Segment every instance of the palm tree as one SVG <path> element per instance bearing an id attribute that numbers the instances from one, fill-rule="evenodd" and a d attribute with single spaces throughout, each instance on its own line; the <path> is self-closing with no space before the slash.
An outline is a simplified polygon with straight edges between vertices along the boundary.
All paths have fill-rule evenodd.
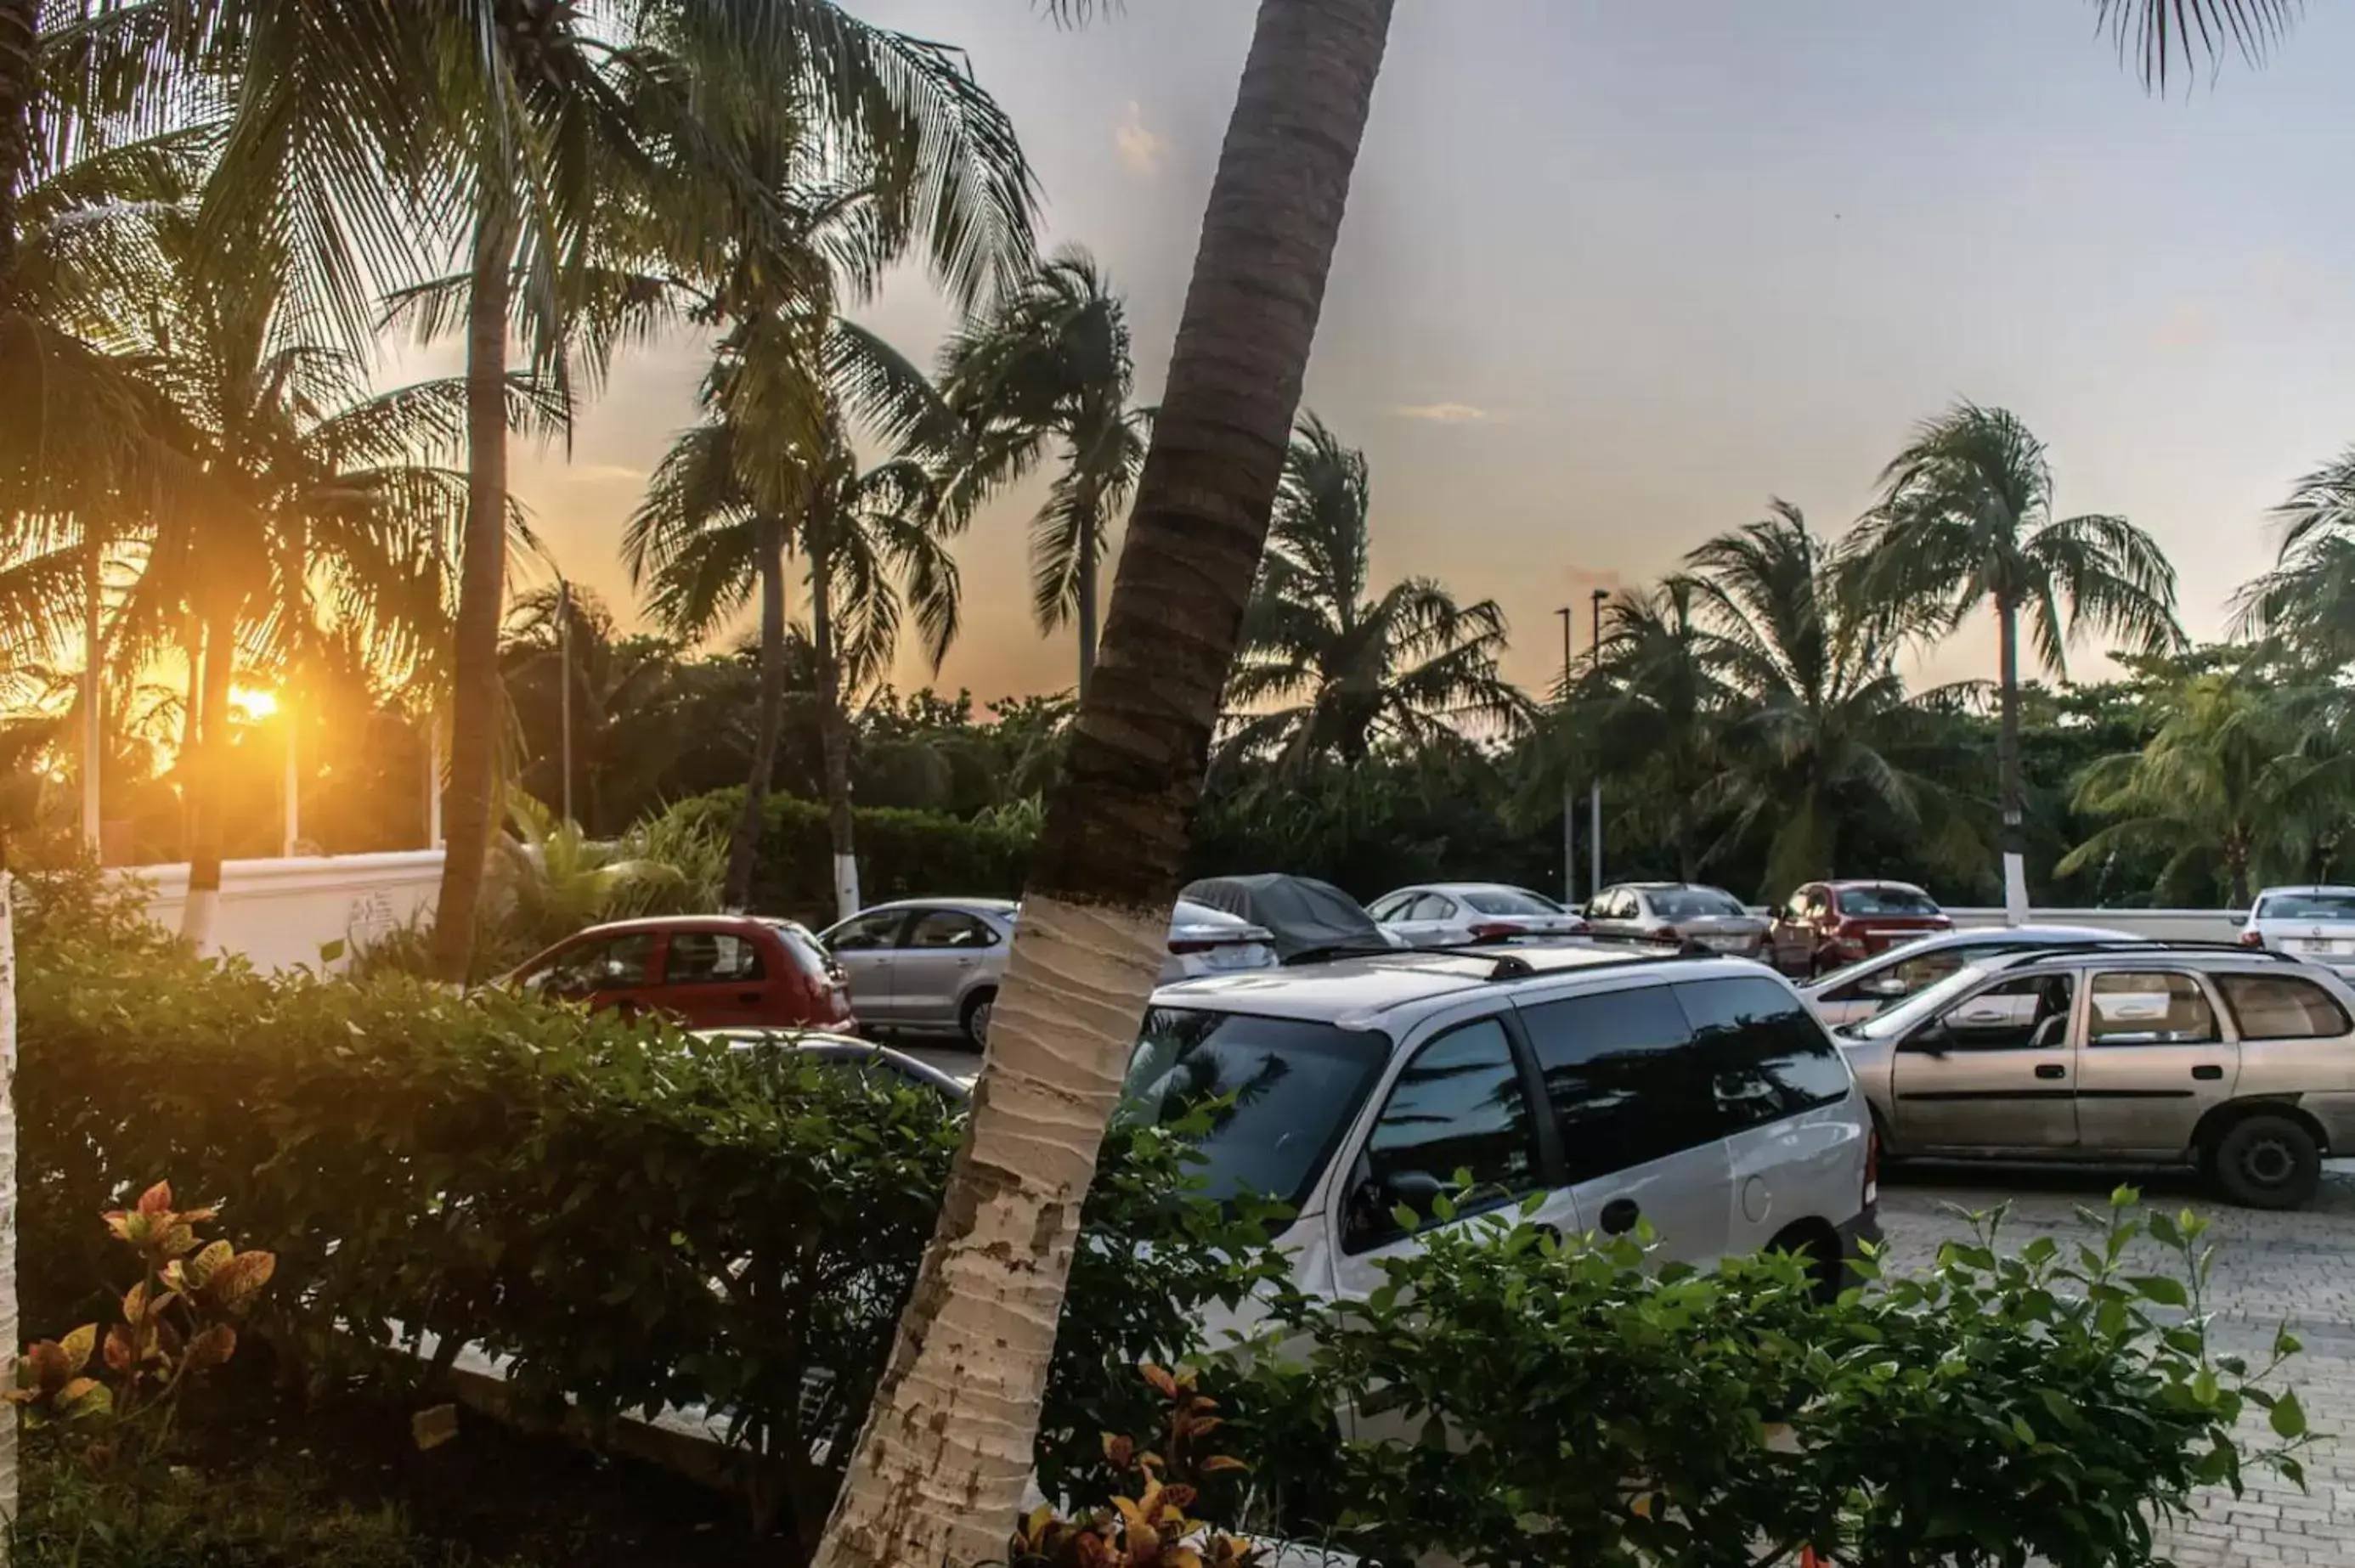
<path id="1" fill-rule="evenodd" d="M 1722 677 L 1721 643 L 1700 616 L 1701 588 L 1692 577 L 1678 574 L 1647 592 L 1625 592 L 1607 602 L 1604 630 L 1593 670 L 1572 685 L 1551 731 L 1560 754 L 1546 771 L 1549 798 L 1559 798 L 1563 771 L 1581 759 L 1629 785 L 1622 816 L 1676 848 L 1681 880 L 1696 880 L 1710 853 L 1702 837 L 1722 772 L 1721 737 L 1732 696 Z"/>
<path id="2" fill-rule="evenodd" d="M 1142 1015 L 1166 955 L 1167 923 L 1231 664 L 1258 568 L 1394 0 L 1262 0 L 1148 452 L 1138 481 L 1096 665 L 1025 891 L 1022 922 L 996 1009 L 969 1130 L 884 1376 L 815 1559 L 818 1568 L 984 1561 L 1002 1551 L 1005 1522 L 1019 1505 L 1083 1199 Z"/>
<path id="3" fill-rule="evenodd" d="M 2307 873 L 2318 846 L 2341 828 L 2355 795 L 2343 735 L 2335 732 L 2329 715 L 2344 704 L 2328 689 L 2277 688 L 2245 669 L 2198 674 L 2183 681 L 2171 695 L 2172 711 L 2146 748 L 2096 762 L 2080 779 L 2074 798 L 2078 809 L 2113 820 L 2066 856 L 2056 869 L 2064 875 L 2095 865 L 2120 849 L 2154 848 L 2168 857 L 2158 881 L 2161 891 L 2192 901 L 2213 896 L 2220 882 L 2233 909 L 2248 908 L 2254 879 L 2289 880 Z"/>
<path id="4" fill-rule="evenodd" d="M 566 800 L 559 720 L 568 682 L 571 689 L 572 766 L 580 789 L 574 820 L 592 837 L 618 834 L 660 800 L 662 774 L 685 741 L 678 699 L 680 663 L 677 645 L 662 637 L 623 634 L 599 597 L 577 585 L 538 588 L 517 595 L 502 646 L 502 675 L 520 755 L 511 770 L 520 788 L 556 806 Z"/>
<path id="5" fill-rule="evenodd" d="M 2285 528 L 2275 567 L 2247 586 L 2239 596 L 2241 631 L 2275 640 L 2284 650 L 2318 667 L 2337 667 L 2355 660 L 2355 445 L 2298 481 L 2289 499 L 2275 510 Z"/>
<path id="6" fill-rule="evenodd" d="M 2020 643 L 2024 619 L 2041 667 L 2065 679 L 2067 646 L 2089 628 L 2150 653 L 2182 642 L 2175 616 L 2175 574 L 2157 543 L 2122 517 L 2097 514 L 2055 519 L 2052 478 L 2044 446 L 2011 412 L 1964 402 L 1923 425 L 1882 473 L 1882 499 L 1850 543 L 1857 555 L 1857 588 L 1869 604 L 1914 617 L 1932 635 L 1950 632 L 1982 603 L 1993 606 L 1998 635 L 1999 768 L 2006 910 L 2012 924 L 2029 917 L 2019 721 Z"/>
<path id="7" fill-rule="evenodd" d="M 960 507 L 1025 475 L 1057 444 L 1062 466 L 1032 525 L 1033 609 L 1041 630 L 1051 631 L 1076 618 L 1079 638 L 1079 693 L 1084 699 L 1092 677 L 1097 644 L 1098 571 L 1109 523 L 1125 503 L 1143 461 L 1149 414 L 1132 405 L 1134 360 L 1124 305 L 1086 251 L 1069 246 L 954 336 L 943 350 L 940 378 L 943 397 L 971 425 L 973 447 L 959 479 Z"/>
<path id="8" fill-rule="evenodd" d="M 1379 743 L 1424 748 L 1461 740 L 1458 725 L 1469 722 L 1508 734 L 1526 727 L 1532 712 L 1527 698 L 1497 672 L 1507 633 L 1502 611 L 1491 599 L 1461 607 L 1436 581 L 1408 578 L 1369 599 L 1370 485 L 1367 462 L 1312 413 L 1304 419 L 1290 453 L 1227 693 L 1228 707 L 1240 712 L 1228 748 L 1239 752 L 1276 751 L 1289 772 L 1329 752 L 1350 765 L 1366 762 Z"/>

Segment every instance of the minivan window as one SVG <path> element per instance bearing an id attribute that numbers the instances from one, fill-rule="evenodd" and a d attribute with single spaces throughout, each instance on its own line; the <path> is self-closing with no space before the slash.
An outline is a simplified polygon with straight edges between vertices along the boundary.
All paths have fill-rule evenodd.
<path id="1" fill-rule="evenodd" d="M 1198 1145 L 1205 1163 L 1196 1168 L 1209 1198 L 1223 1200 L 1252 1192 L 1295 1206 L 1304 1201 L 1389 1059 L 1390 1040 L 1379 1031 L 1347 1030 L 1328 1024 L 1199 1009 L 1156 1008 L 1148 1013 L 1125 1080 L 1122 1116 L 1158 1124 L 1175 1123 L 1206 1104 L 1225 1100 Z"/>
<path id="2" fill-rule="evenodd" d="M 1689 1021 L 1667 986 L 1655 985 L 1526 1006 L 1521 1009 L 1561 1135 L 1571 1180 L 1581 1181 L 1612 1174 L 1706 1143 L 1721 1135 L 1693 1056 Z"/>
<path id="3" fill-rule="evenodd" d="M 1812 1014 L 1785 989 L 1766 979 L 1735 978 L 1678 984 L 1673 990 L 1689 1021 L 1700 1066 L 1723 1131 L 1729 1134 L 1768 1124 L 1846 1099 L 1853 1085 L 1848 1067 Z"/>
<path id="4" fill-rule="evenodd" d="M 1426 1043 L 1399 1074 L 1363 1150 L 1369 1180 L 1350 1197 L 1344 1231 L 1351 1252 L 1380 1243 L 1402 1233 L 1392 1211 L 1402 1202 L 1431 1218 L 1422 1191 L 1453 1188 L 1459 1174 L 1469 1176 L 1468 1201 L 1476 1204 L 1525 1193 L 1539 1185 L 1535 1120 L 1505 1029 L 1490 1018 L 1455 1029 Z"/>
<path id="5" fill-rule="evenodd" d="M 2355 1024 L 2335 998 L 2318 984 L 2297 976 L 2246 974 L 2223 974 L 2213 976 L 2245 1040 L 2339 1038 L 2355 1031 Z"/>

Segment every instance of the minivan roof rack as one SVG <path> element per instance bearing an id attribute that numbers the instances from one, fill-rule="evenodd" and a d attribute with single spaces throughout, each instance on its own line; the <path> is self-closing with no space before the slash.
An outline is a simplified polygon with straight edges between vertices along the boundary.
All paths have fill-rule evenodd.
<path id="1" fill-rule="evenodd" d="M 1635 933 L 1588 932 L 1571 935 L 1523 933 L 1512 935 L 1401 948 L 1348 945 L 1305 950 L 1289 961 L 1285 967 L 1360 957 L 1392 957 L 1415 954 L 1433 954 L 1493 960 L 1490 980 L 1518 979 L 1559 971 L 1540 969 L 1510 949 L 1515 943 L 1524 941 L 1550 945 L 1620 945 L 1651 949 L 1585 965 L 1592 968 L 1661 962 L 1678 958 L 1723 956 L 1716 951 L 1689 937 L 1674 947 Z"/>
<path id="2" fill-rule="evenodd" d="M 2007 951 L 1996 955 L 2009 961 L 2097 953 L 2154 953 L 2182 952 L 2196 955 L 2222 955 L 2300 965 L 2308 961 L 2304 955 L 2223 942 L 2162 938 L 2128 938 L 2034 944 Z"/>

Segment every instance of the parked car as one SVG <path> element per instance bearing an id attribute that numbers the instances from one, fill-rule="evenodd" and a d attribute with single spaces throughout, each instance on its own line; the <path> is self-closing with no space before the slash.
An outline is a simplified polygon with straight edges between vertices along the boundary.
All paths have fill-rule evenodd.
<path id="1" fill-rule="evenodd" d="M 859 1026 L 847 980 L 811 933 L 795 923 L 751 917 L 712 915 L 650 918 L 602 924 L 578 933 L 525 963 L 502 982 L 533 993 L 632 1016 L 647 1012 L 670 1015 L 691 1029 L 762 1028 L 854 1030 Z"/>
<path id="2" fill-rule="evenodd" d="M 1931 933 L 1953 930 L 1953 923 L 1924 891 L 1912 884 L 1876 880 L 1811 882 L 1794 891 L 1775 917 L 1768 938 L 1774 964 L 1786 975 L 1815 977 Z"/>
<path id="3" fill-rule="evenodd" d="M 2260 893 L 2243 924 L 2241 940 L 2245 945 L 2307 956 L 2336 965 L 2355 965 L 2355 887 L 2268 888 Z"/>
<path id="4" fill-rule="evenodd" d="M 1670 882 L 1624 883 L 1603 890 L 1586 905 L 1585 919 L 1596 934 L 1677 943 L 1690 942 L 1711 950 L 1753 958 L 1764 956 L 1770 922 L 1752 913 L 1733 894 L 1711 886 Z"/>
<path id="5" fill-rule="evenodd" d="M 1368 913 L 1385 932 L 1412 946 L 1455 944 L 1524 935 L 1576 935 L 1587 931 L 1588 921 L 1545 896 L 1508 884 L 1472 882 L 1417 885 L 1394 891 L 1368 906 Z"/>
<path id="6" fill-rule="evenodd" d="M 709 1038 L 723 1041 L 735 1051 L 788 1050 L 850 1070 L 883 1073 L 934 1093 L 961 1108 L 971 1095 L 965 1084 L 954 1077 L 914 1057 L 887 1046 L 837 1034 L 820 1032 L 727 1029 L 698 1031 Z"/>
<path id="7" fill-rule="evenodd" d="M 1962 930 L 1927 936 L 1825 976 L 1799 987 L 1821 1019 L 1835 1026 L 1861 1022 L 1967 966 L 1998 955 L 2030 947 L 2145 941 L 2128 933 L 2100 927 L 2060 925 L 2030 925 L 2018 927 Z"/>
<path id="8" fill-rule="evenodd" d="M 1456 1211 L 1469 1215 L 1535 1197 L 1534 1219 L 1567 1233 L 1625 1233 L 1649 1220 L 1664 1259 L 1703 1264 L 1723 1255 L 1780 1246 L 1809 1254 L 1829 1285 L 1858 1242 L 1875 1236 L 1877 1192 L 1869 1115 L 1841 1053 L 1785 980 L 1745 961 L 1565 944 L 1474 952 L 1404 952 L 1177 985 L 1156 992 L 1126 1079 L 1126 1115 L 1171 1121 L 1209 1097 L 1229 1100 L 1199 1143 L 1212 1197 L 1252 1191 L 1284 1201 L 1299 1216 L 1280 1242 L 1295 1260 L 1295 1282 L 1312 1294 L 1359 1297 L 1381 1284 L 1380 1261 L 1419 1245 L 1438 1196 L 1465 1171 L 1473 1186 Z M 1427 1219 L 1402 1223 L 1401 1205 Z"/>
<path id="9" fill-rule="evenodd" d="M 1279 874 L 1253 874 L 1201 879 L 1183 888 L 1180 897 L 1257 925 L 1269 933 L 1279 962 L 1288 964 L 1340 954 L 1404 947 L 1404 941 L 1382 928 L 1357 901 L 1340 888 L 1316 879 Z"/>
<path id="10" fill-rule="evenodd" d="M 1009 953 L 1019 905 L 1005 899 L 906 900 L 876 906 L 822 933 L 818 940 L 847 974 L 853 1004 L 866 1026 L 913 1033 L 958 1035 L 977 1049 L 986 1040 L 989 1019 Z M 1277 959 L 1270 933 L 1251 923 L 1181 899 L 1173 914 L 1161 984 L 1199 975 L 1274 966 Z"/>
<path id="11" fill-rule="evenodd" d="M 2198 1168 L 2234 1201 L 2266 1210 L 2296 1207 L 2315 1194 L 2323 1158 L 2355 1150 L 2355 991 L 2330 967 L 2233 946 L 2155 943 L 2024 951 L 1991 956 L 1839 1035 L 1891 1155 Z"/>

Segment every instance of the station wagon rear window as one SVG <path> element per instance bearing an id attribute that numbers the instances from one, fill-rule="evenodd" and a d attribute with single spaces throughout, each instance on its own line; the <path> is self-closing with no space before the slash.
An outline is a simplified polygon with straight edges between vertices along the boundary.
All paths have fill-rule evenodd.
<path id="1" fill-rule="evenodd" d="M 1180 1120 L 1199 1107 L 1213 1104 L 1211 1126 L 1197 1144 L 1206 1163 L 1196 1168 L 1215 1200 L 1253 1192 L 1296 1207 L 1304 1201 L 1387 1063 L 1391 1041 L 1380 1031 L 1343 1029 L 1334 1025 L 1201 1009 L 1157 1008 L 1149 1011 L 1124 1083 L 1123 1117 L 1166 1125 Z"/>
<path id="2" fill-rule="evenodd" d="M 2355 1026 L 2339 1002 L 2320 986 L 2297 976 L 2246 974 L 2220 974 L 2213 977 L 2239 1027 L 2243 1040 L 2338 1038 L 2355 1031 Z"/>

